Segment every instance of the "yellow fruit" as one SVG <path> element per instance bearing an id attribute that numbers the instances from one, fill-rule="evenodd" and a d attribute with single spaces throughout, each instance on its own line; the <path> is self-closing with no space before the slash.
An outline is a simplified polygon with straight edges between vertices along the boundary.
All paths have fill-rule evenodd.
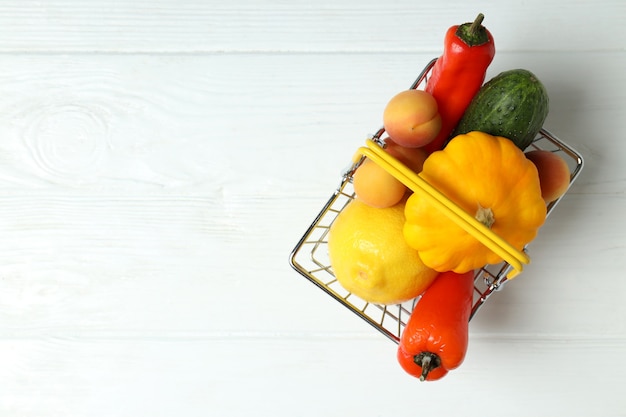
<path id="1" fill-rule="evenodd" d="M 405 220 L 404 213 L 404 201 L 394 206 L 386 208 L 374 208 L 358 200 L 352 200 L 341 212 L 332 224 L 329 232 L 328 251 L 333 271 L 340 284 L 347 290 L 366 301 L 378 304 L 395 304 L 410 300 L 421 294 L 432 282 L 438 273 L 424 265 L 417 252 L 406 244 L 402 231 Z"/>

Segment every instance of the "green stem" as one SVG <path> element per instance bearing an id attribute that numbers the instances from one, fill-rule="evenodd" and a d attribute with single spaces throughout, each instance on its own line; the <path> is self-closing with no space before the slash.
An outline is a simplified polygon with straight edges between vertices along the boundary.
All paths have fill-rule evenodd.
<path id="1" fill-rule="evenodd" d="M 475 36 L 478 35 L 481 25 L 484 19 L 484 15 L 480 12 L 474 21 L 469 28 L 468 31 L 470 34 Z"/>
<path id="2" fill-rule="evenodd" d="M 484 15 L 480 12 L 473 23 L 466 23 L 459 25 L 456 32 L 456 36 L 462 40 L 466 44 L 471 47 L 478 46 L 489 42 L 489 37 L 486 30 L 482 24 L 483 19 L 484 21 Z"/>

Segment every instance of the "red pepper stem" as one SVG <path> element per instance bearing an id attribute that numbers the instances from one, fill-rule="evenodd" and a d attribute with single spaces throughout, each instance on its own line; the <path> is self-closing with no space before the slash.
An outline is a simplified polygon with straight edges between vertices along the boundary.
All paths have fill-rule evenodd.
<path id="1" fill-rule="evenodd" d="M 414 356 L 414 362 L 423 369 L 420 376 L 420 381 L 425 381 L 430 371 L 440 366 L 441 362 L 439 356 L 433 353 L 429 352 L 423 352 Z"/>
<path id="2" fill-rule="evenodd" d="M 472 34 L 474 35 L 478 33 L 478 29 L 479 30 L 484 19 L 484 15 L 480 12 L 474 21 L 471 25 L 468 31 Z"/>
<path id="3" fill-rule="evenodd" d="M 486 30 L 482 25 L 484 15 L 480 12 L 473 23 L 465 23 L 458 26 L 455 33 L 458 38 L 468 46 L 471 48 L 487 44 L 491 41 Z"/>

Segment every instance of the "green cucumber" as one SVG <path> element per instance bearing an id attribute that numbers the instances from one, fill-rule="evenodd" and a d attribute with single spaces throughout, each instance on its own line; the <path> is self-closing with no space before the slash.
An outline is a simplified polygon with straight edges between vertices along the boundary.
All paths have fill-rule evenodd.
<path id="1" fill-rule="evenodd" d="M 473 99 L 453 132 L 452 137 L 472 131 L 479 131 L 493 135 L 506 137 L 515 143 L 522 151 L 531 144 L 541 129 L 548 114 L 549 101 L 547 92 L 544 86 L 534 74 L 524 69 L 513 69 L 499 74 L 484 84 Z"/>

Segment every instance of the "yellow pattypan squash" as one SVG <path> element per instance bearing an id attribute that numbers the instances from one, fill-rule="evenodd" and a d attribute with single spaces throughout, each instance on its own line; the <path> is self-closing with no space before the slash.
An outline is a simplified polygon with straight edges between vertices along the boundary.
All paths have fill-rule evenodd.
<path id="1" fill-rule="evenodd" d="M 546 217 L 546 206 L 541 194 L 538 173 L 536 167 L 513 142 L 506 138 L 475 131 L 454 137 L 443 150 L 432 153 L 425 162 L 420 176 L 468 213 L 472 215 L 515 248 L 521 251 L 536 235 Z M 405 221 L 403 233 L 408 244 L 418 251 L 425 265 L 438 271 L 451 271 L 462 273 L 490 264 L 500 263 L 502 259 L 455 223 L 418 193 L 413 193 L 405 204 Z"/>

